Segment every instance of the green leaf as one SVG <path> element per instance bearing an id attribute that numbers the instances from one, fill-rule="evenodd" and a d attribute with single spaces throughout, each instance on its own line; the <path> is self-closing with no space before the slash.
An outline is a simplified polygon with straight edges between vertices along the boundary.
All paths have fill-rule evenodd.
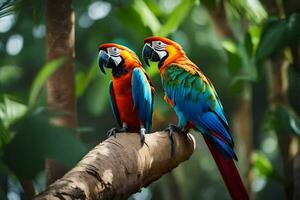
<path id="1" fill-rule="evenodd" d="M 251 157 L 253 165 L 253 170 L 254 170 L 260 174 L 261 176 L 266 177 L 266 178 L 271 176 L 273 173 L 273 168 L 271 163 L 267 157 L 262 153 L 258 152 L 253 152 Z"/>
<path id="2" fill-rule="evenodd" d="M 245 48 L 247 53 L 249 57 L 252 57 L 253 53 L 253 47 L 251 35 L 248 33 L 247 33 L 244 39 L 244 48 Z"/>
<path id="3" fill-rule="evenodd" d="M 101 115 L 104 110 L 109 106 L 109 95 L 108 84 L 111 79 L 111 73 L 110 73 L 106 75 L 102 75 L 99 77 L 99 81 L 98 79 L 93 82 L 87 93 L 87 108 L 91 114 L 97 116 Z"/>
<path id="4" fill-rule="evenodd" d="M 23 71 L 21 67 L 10 65 L 6 65 L 8 66 L 4 66 L 0 67 L 0 88 L 4 86 L 8 86 L 11 85 L 16 82 L 20 79 L 23 73 Z"/>
<path id="5" fill-rule="evenodd" d="M 254 177 L 259 177 L 264 179 L 268 179 L 271 178 L 281 183 L 283 183 L 285 182 L 282 176 L 275 170 L 274 169 L 270 161 L 263 153 L 256 151 L 254 152 L 253 152 L 251 156 L 252 164 L 252 170 L 251 168 Z"/>
<path id="6" fill-rule="evenodd" d="M 7 128 L 5 128 L 5 126 L 3 124 L 2 120 L 0 120 L 0 152 L 2 152 L 4 147 L 8 142 L 9 144 L 9 142 L 12 137 Z"/>
<path id="7" fill-rule="evenodd" d="M 215 9 L 220 5 L 221 1 L 217 0 L 201 0 L 201 3 L 210 10 Z"/>
<path id="8" fill-rule="evenodd" d="M 139 12 L 131 6 L 130 7 L 126 7 L 115 11 L 116 12 L 115 14 L 121 22 L 126 29 L 127 29 L 134 32 L 136 37 L 140 37 L 143 38 L 148 35 L 151 34 L 153 34 L 150 28 L 146 28 L 142 19 Z"/>
<path id="9" fill-rule="evenodd" d="M 259 42 L 261 35 L 262 31 L 261 27 L 255 26 L 251 25 L 253 26 L 249 26 L 249 31 L 248 33 L 250 34 L 251 40 L 253 47 L 253 51 L 257 51 L 256 50 L 259 44 Z"/>
<path id="10" fill-rule="evenodd" d="M 267 13 L 262 4 L 259 0 L 244 1 L 238 0 L 230 0 L 226 5 L 226 9 L 230 9 L 230 13 L 229 11 L 228 13 L 234 16 L 236 17 L 234 18 L 241 18 L 245 19 L 245 18 L 250 22 L 258 24 L 265 20 L 267 17 Z"/>
<path id="11" fill-rule="evenodd" d="M 27 111 L 27 106 L 16 101 L 11 97 L 4 95 L 3 100 L 0 104 L 0 151 L 2 151 L 6 144 L 8 144 L 11 139 L 12 139 L 13 135 L 9 129 L 9 127 L 19 119 L 24 116 Z"/>
<path id="12" fill-rule="evenodd" d="M 292 108 L 286 105 L 278 104 L 280 105 L 277 105 L 274 111 L 269 111 L 267 112 L 265 122 L 264 122 L 266 129 L 270 130 L 274 130 L 277 134 L 292 133 L 300 137 L 300 120 L 296 113 L 294 112 Z"/>
<path id="13" fill-rule="evenodd" d="M 170 34 L 174 32 L 180 25 L 184 20 L 188 14 L 189 14 L 191 9 L 195 2 L 193 1 L 195 0 L 182 0 L 174 9 L 169 16 L 165 24 L 163 24 L 156 34 L 157 35 L 161 36 L 166 37 Z"/>
<path id="14" fill-rule="evenodd" d="M 98 73 L 98 64 L 96 59 L 93 63 L 92 67 L 90 69 L 87 74 L 83 73 L 77 73 L 76 76 L 76 96 L 79 97 L 83 95 L 91 81 L 94 80 Z"/>
<path id="15" fill-rule="evenodd" d="M 4 150 L 3 159 L 6 165 L 21 179 L 32 179 L 37 173 L 43 169 L 45 160 L 47 158 L 54 159 L 59 163 L 69 168 L 75 165 L 86 152 L 86 148 L 78 138 L 72 133 L 70 129 L 54 126 L 49 123 L 49 120 L 43 112 L 38 114 L 29 114 L 17 123 L 13 128 L 16 134 L 9 144 L 7 144 Z"/>
<path id="16" fill-rule="evenodd" d="M 287 23 L 289 36 L 287 39 L 289 40 L 290 44 L 297 44 L 299 42 L 300 36 L 300 13 L 295 13 L 291 14 L 288 20 L 288 25 Z"/>
<path id="17" fill-rule="evenodd" d="M 241 57 L 237 54 L 231 53 L 232 52 L 227 52 L 228 58 L 228 67 L 230 74 L 234 76 L 238 74 L 239 74 L 240 71 L 242 67 L 242 61 Z"/>
<path id="18" fill-rule="evenodd" d="M 236 44 L 232 41 L 228 40 L 224 40 L 223 42 L 222 40 L 222 45 L 225 50 L 227 54 L 228 62 L 228 67 L 230 74 L 235 76 L 235 75 L 239 74 L 240 71 L 243 66 L 243 62 L 241 57 L 239 54 L 238 48 Z"/>
<path id="19" fill-rule="evenodd" d="M 226 40 L 222 41 L 222 47 L 227 51 L 231 53 L 235 53 L 234 54 L 238 53 L 238 48 L 237 46 L 233 41 L 229 40 Z"/>
<path id="20" fill-rule="evenodd" d="M 145 2 L 141 0 L 134 0 L 133 5 L 134 10 L 138 13 L 145 26 L 149 27 L 154 35 L 157 34 L 158 30 L 160 29 L 161 25 L 159 21 L 149 8 Z"/>
<path id="21" fill-rule="evenodd" d="M 5 128 L 9 128 L 15 121 L 23 116 L 27 111 L 27 106 L 23 104 L 18 102 L 11 97 L 10 97 L 6 95 L 3 98 L 3 102 L 0 102 L 0 119 L 2 123 Z"/>
<path id="22" fill-rule="evenodd" d="M 155 2 L 152 0 L 144 0 L 144 1 L 155 16 L 160 17 L 166 15 L 166 11 L 165 13 L 164 11 L 157 2 Z"/>
<path id="23" fill-rule="evenodd" d="M 290 117 L 290 125 L 294 133 L 298 135 L 300 138 L 300 122 L 299 118 L 294 115 L 293 117 Z"/>
<path id="24" fill-rule="evenodd" d="M 42 68 L 38 73 L 31 86 L 30 92 L 29 95 L 29 105 L 31 106 L 35 104 L 37 100 L 39 94 L 42 88 L 50 75 L 53 73 L 64 63 L 65 59 L 63 58 L 57 58 L 59 59 L 55 59 L 48 63 L 44 66 Z"/>
<path id="25" fill-rule="evenodd" d="M 286 21 L 281 19 L 276 19 L 278 20 L 273 20 L 268 24 L 266 26 L 264 30 L 258 47 L 256 53 L 256 61 L 260 62 L 266 59 L 274 53 L 278 51 L 283 50 L 284 45 L 286 45 L 285 39 L 286 37 L 287 29 L 287 25 Z"/>

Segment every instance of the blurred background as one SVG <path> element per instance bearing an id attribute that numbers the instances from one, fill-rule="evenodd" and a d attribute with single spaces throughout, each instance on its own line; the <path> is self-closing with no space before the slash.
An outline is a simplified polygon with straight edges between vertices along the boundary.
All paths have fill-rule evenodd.
<path id="1" fill-rule="evenodd" d="M 70 169 L 87 151 L 106 138 L 106 132 L 109 128 L 118 126 L 109 106 L 108 89 L 108 82 L 111 78 L 111 73 L 101 74 L 97 64 L 98 44 L 110 42 L 120 43 L 134 50 L 140 58 L 144 38 L 153 35 L 165 36 L 180 43 L 190 59 L 195 62 L 213 83 L 222 102 L 230 124 L 239 160 L 237 165 L 253 199 L 292 199 L 296 187 L 300 191 L 300 184 L 295 178 L 300 172 L 300 154 L 297 155 L 300 132 L 300 122 L 298 116 L 300 112 L 300 64 L 299 60 L 300 8 L 299 1 L 285 0 L 146 0 L 76 1 L 72 3 L 75 15 L 75 73 L 78 126 L 75 134 L 69 134 L 70 130 L 53 126 L 48 121 L 48 117 L 62 113 L 48 113 L 47 108 L 47 92 L 44 86 L 48 76 L 60 66 L 62 59 L 46 62 L 46 1 L 32 0 L 28 1 L 0 0 L 0 199 L 16 200 L 25 198 L 23 189 L 29 180 L 33 180 L 35 189 L 39 192 L 45 188 L 45 178 L 44 163 L 45 157 L 50 157 Z M 199 133 L 193 133 L 197 142 L 197 149 L 189 160 L 142 191 L 132 196 L 131 199 L 145 200 L 152 199 L 176 200 L 193 199 L 230 199 L 212 158 Z M 146 68 L 156 88 L 153 131 L 163 130 L 170 122 L 177 123 L 175 114 L 164 100 L 157 67 Z"/>

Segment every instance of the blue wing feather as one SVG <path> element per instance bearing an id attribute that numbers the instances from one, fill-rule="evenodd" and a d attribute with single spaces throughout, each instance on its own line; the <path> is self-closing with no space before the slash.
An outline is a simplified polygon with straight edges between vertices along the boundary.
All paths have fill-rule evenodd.
<path id="1" fill-rule="evenodd" d="M 174 65 L 169 67 L 169 70 L 165 70 L 163 77 L 163 85 L 167 96 L 171 99 L 174 104 L 175 110 L 179 116 L 184 116 L 186 121 L 191 121 L 203 134 L 208 135 L 213 142 L 222 153 L 227 157 L 235 158 L 235 155 L 233 151 L 233 140 L 229 132 L 228 123 L 224 114 L 222 106 L 214 88 L 208 80 L 204 80 L 199 74 L 191 74 L 181 68 L 184 72 L 180 73 L 180 77 L 175 78 L 167 73 L 172 74 L 173 69 L 180 70 L 179 66 Z M 216 134 L 215 136 L 212 132 Z"/>
<path id="2" fill-rule="evenodd" d="M 116 105 L 115 94 L 113 88 L 113 83 L 111 80 L 109 83 L 110 102 L 110 104 L 113 111 L 115 117 L 119 125 L 122 126 L 122 122 L 121 122 L 118 109 Z"/>
<path id="3" fill-rule="evenodd" d="M 153 95 L 152 93 L 150 84 L 145 74 L 141 69 L 137 68 L 136 67 L 133 71 L 132 78 L 132 93 L 134 105 L 138 112 L 140 119 L 149 134 L 151 127 L 152 123 L 153 103 Z"/>

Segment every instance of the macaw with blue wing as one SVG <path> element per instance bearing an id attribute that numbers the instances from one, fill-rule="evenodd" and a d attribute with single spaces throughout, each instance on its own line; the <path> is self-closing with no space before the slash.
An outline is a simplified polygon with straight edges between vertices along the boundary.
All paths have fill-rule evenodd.
<path id="1" fill-rule="evenodd" d="M 158 63 L 159 70 L 161 77 L 162 83 L 165 93 L 165 99 L 174 109 L 178 117 L 179 123 L 178 127 L 174 125 L 170 125 L 167 130 L 170 132 L 172 144 L 174 142 L 173 131 L 187 132 L 190 127 L 202 133 L 205 141 L 217 165 L 231 196 L 235 200 L 247 200 L 249 197 L 234 162 L 237 158 L 233 149 L 234 143 L 230 133 L 229 126 L 225 116 L 221 102 L 211 82 L 195 64 L 189 60 L 179 44 L 166 38 L 158 37 L 150 37 L 145 39 L 145 44 L 143 50 L 143 58 L 148 66 L 150 60 Z"/>
<path id="2" fill-rule="evenodd" d="M 139 132 L 141 136 L 141 144 L 144 145 L 145 133 L 150 133 L 152 122 L 154 88 L 151 81 L 144 70 L 140 61 L 135 53 L 128 48 L 124 46 L 112 43 L 100 45 L 98 60 L 101 71 L 105 74 L 104 68 L 112 68 L 112 80 L 109 84 L 110 101 L 113 112 L 116 119 L 121 128 L 113 128 L 107 132 L 109 136 L 122 132 Z"/>

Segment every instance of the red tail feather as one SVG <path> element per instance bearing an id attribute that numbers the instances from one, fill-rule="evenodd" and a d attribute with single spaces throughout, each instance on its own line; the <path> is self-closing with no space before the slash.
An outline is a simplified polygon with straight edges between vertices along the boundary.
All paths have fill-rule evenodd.
<path id="1" fill-rule="evenodd" d="M 216 163 L 225 183 L 232 199 L 233 200 L 249 200 L 249 197 L 246 189 L 242 181 L 238 171 L 233 160 L 234 159 L 226 160 L 225 160 L 224 156 L 219 152 L 207 137 L 208 136 L 204 136 L 205 141 Z"/>

